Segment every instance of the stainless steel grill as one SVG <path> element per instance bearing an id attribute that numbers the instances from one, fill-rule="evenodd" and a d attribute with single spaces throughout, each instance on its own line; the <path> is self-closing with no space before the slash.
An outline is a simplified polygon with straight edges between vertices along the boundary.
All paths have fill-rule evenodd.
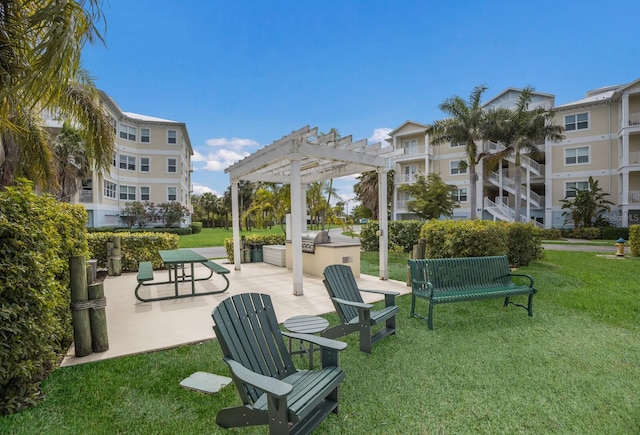
<path id="1" fill-rule="evenodd" d="M 330 243 L 330 239 L 328 231 L 311 231 L 313 232 L 302 233 L 302 251 L 309 253 L 315 253 L 315 245 L 320 244 Z"/>

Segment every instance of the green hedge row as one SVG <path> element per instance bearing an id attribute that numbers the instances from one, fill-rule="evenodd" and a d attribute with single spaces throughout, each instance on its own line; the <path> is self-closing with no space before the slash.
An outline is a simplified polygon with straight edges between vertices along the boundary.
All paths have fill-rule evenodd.
<path id="1" fill-rule="evenodd" d="M 404 220 L 400 221 L 391 221 L 388 223 L 389 233 L 389 250 L 394 251 L 411 252 L 414 245 L 420 237 L 420 232 L 424 222 L 417 220 Z M 366 251 L 379 251 L 379 239 L 376 232 L 380 229 L 378 221 L 370 221 L 361 227 L 360 238 L 362 249 Z"/>
<path id="2" fill-rule="evenodd" d="M 629 229 L 628 247 L 629 245 L 631 255 L 636 256 L 640 256 L 640 225 L 632 225 Z"/>
<path id="3" fill-rule="evenodd" d="M 162 262 L 158 250 L 178 249 L 179 235 L 163 232 L 130 232 L 103 233 L 101 232 L 88 234 L 88 243 L 91 254 L 91 259 L 98 259 L 98 267 L 103 269 L 107 268 L 107 244 L 115 235 L 121 238 L 121 266 L 123 272 L 134 272 L 138 270 L 138 263 L 142 261 L 152 261 L 154 269 L 161 268 Z"/>
<path id="4" fill-rule="evenodd" d="M 250 244 L 270 245 L 285 245 L 285 238 L 286 238 L 284 234 L 278 234 L 276 235 L 250 235 L 245 237 L 245 244 L 248 248 Z M 224 241 L 224 246 L 226 250 L 228 260 L 230 263 L 234 263 L 234 245 L 233 238 L 226 238 Z"/>
<path id="5" fill-rule="evenodd" d="M 17 185 L 0 192 L 0 415 L 12 413 L 35 404 L 40 395 L 40 382 L 45 379 L 68 349 L 73 339 L 71 320 L 68 257 L 82 254 L 88 259 L 86 232 L 87 213 L 83 207 L 58 202 L 54 197 L 48 195 L 38 196 L 34 194 L 32 183 L 22 180 Z"/>

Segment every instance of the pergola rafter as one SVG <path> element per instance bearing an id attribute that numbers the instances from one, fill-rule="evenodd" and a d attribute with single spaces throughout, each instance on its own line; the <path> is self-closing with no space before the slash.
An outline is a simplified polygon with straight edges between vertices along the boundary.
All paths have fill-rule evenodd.
<path id="1" fill-rule="evenodd" d="M 374 170 L 378 172 L 379 190 L 386 193 L 386 175 L 390 163 L 389 158 L 396 154 L 390 146 L 384 147 L 379 143 L 369 145 L 366 138 L 353 143 L 351 136 L 337 138 L 334 130 L 326 134 L 318 134 L 318 128 L 306 126 L 277 140 L 224 170 L 229 174 L 232 190 L 232 201 L 235 269 L 240 271 L 241 265 L 238 208 L 238 183 L 242 180 L 291 184 L 292 226 L 291 230 L 293 257 L 294 294 L 303 294 L 302 285 L 302 243 L 301 234 L 306 215 L 303 205 L 305 202 L 303 186 L 315 182 L 352 175 Z M 388 279 L 388 271 L 386 195 L 380 195 L 381 203 L 379 221 L 381 230 L 380 239 L 380 279 Z"/>

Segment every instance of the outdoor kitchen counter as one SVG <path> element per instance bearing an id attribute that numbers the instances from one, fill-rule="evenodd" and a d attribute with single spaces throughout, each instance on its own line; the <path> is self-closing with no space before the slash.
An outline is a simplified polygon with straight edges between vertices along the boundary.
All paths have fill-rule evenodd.
<path id="1" fill-rule="evenodd" d="M 331 264 L 345 264 L 351 267 L 355 277 L 360 277 L 360 252 L 361 244 L 358 241 L 354 242 L 336 242 L 324 243 L 315 245 L 315 253 L 302 252 L 303 262 L 303 273 L 314 276 L 322 277 L 325 267 Z M 293 268 L 292 260 L 293 258 L 290 241 L 286 241 L 286 266 L 288 270 Z"/>

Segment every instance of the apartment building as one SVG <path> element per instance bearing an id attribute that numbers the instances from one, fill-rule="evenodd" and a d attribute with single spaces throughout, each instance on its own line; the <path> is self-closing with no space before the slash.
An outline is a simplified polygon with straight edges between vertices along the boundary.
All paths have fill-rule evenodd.
<path id="1" fill-rule="evenodd" d="M 548 141 L 537 146 L 541 153 L 534 159 L 526 155 L 522 160 L 521 221 L 530 221 L 547 228 L 571 227 L 563 213 L 561 200 L 573 195 L 576 189 L 587 188 L 589 177 L 595 178 L 614 204 L 607 216 L 615 226 L 625 226 L 640 222 L 640 79 L 630 83 L 588 91 L 584 99 L 555 106 L 553 94 L 535 92 L 530 107 L 542 106 L 555 109 L 555 123 L 565 127 L 565 139 L 556 143 Z M 513 221 L 515 217 L 515 167 L 513 159 L 507 158 L 491 169 L 484 161 L 478 165 L 477 204 L 471 204 L 469 194 L 469 174 L 458 162 L 466 160 L 464 145 L 453 143 L 436 146 L 431 145 L 425 131 L 427 124 L 411 121 L 407 121 L 391 132 L 389 141 L 396 150 L 402 149 L 404 154 L 395 158 L 393 164 L 396 174 L 392 219 L 411 219 L 416 217 L 406 209 L 407 196 L 397 188 L 405 183 L 413 183 L 417 174 L 439 173 L 446 183 L 456 186 L 456 196 L 461 206 L 454 211 L 453 219 L 467 219 L 471 214 L 471 207 L 475 207 L 478 216 L 484 219 Z M 502 107 L 511 108 L 516 104 L 521 90 L 510 88 L 485 103 L 483 108 Z M 478 145 L 480 150 L 489 153 L 500 151 L 502 144 L 486 142 Z"/>
<path id="2" fill-rule="evenodd" d="M 94 173 L 82 180 L 82 187 L 71 202 L 84 205 L 88 213 L 88 227 L 123 226 L 124 222 L 120 219 L 121 209 L 128 203 L 134 201 L 149 201 L 155 204 L 177 201 L 191 210 L 191 158 L 193 151 L 185 122 L 179 122 L 123 111 L 114 100 L 103 91 L 99 91 L 101 103 L 109 115 L 116 139 L 114 155 L 109 173 L 102 174 Z M 61 121 L 49 118 L 47 122 L 50 127 L 61 127 Z M 150 226 L 163 224 L 159 221 L 152 222 Z M 188 217 L 183 226 L 189 224 Z"/>

